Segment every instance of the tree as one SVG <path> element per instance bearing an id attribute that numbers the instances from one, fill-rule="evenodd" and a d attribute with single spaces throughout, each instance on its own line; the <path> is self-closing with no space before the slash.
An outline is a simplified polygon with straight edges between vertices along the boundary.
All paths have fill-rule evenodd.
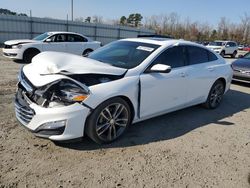
<path id="1" fill-rule="evenodd" d="M 75 18 L 74 21 L 81 22 L 85 21 L 84 20 L 84 18 L 82 17 L 77 17 L 79 18 Z"/>
<path id="2" fill-rule="evenodd" d="M 103 19 L 102 16 L 98 16 L 96 15 L 94 16 L 93 17 L 93 23 L 103 23 Z"/>
<path id="3" fill-rule="evenodd" d="M 9 15 L 14 15 L 23 16 L 27 16 L 27 14 L 23 13 L 18 14 L 17 12 L 13 12 L 7 9 L 4 9 L 0 8 L 0 14 Z"/>
<path id="4" fill-rule="evenodd" d="M 212 32 L 211 37 L 210 35 L 210 40 L 213 41 L 217 39 L 218 39 L 217 32 L 218 31 L 214 29 Z"/>
<path id="5" fill-rule="evenodd" d="M 89 15 L 85 20 L 85 22 L 90 23 L 91 21 L 91 17 Z"/>
<path id="6" fill-rule="evenodd" d="M 137 27 L 141 25 L 141 22 L 143 18 L 141 14 L 137 13 L 134 15 L 135 28 L 136 27 Z"/>
<path id="7" fill-rule="evenodd" d="M 142 18 L 143 18 L 141 14 L 137 13 L 135 14 L 130 14 L 128 18 L 127 17 L 127 21 L 128 25 L 135 27 L 137 27 L 141 25 Z"/>
<path id="8" fill-rule="evenodd" d="M 120 24 L 122 25 L 126 25 L 127 19 L 125 16 L 122 16 L 120 19 Z"/>

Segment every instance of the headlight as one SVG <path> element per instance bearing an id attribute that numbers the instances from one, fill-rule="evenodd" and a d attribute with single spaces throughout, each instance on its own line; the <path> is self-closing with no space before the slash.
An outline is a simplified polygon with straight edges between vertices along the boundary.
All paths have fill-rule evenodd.
<path id="1" fill-rule="evenodd" d="M 78 84 L 73 81 L 64 79 L 65 80 L 58 80 L 45 86 L 41 87 L 35 91 L 33 98 L 34 102 L 42 106 L 47 107 L 57 106 L 56 104 L 70 105 L 71 104 L 77 102 L 81 102 L 85 100 L 89 95 L 90 94 L 89 90 L 87 86 L 81 85 Z"/>
<path id="2" fill-rule="evenodd" d="M 78 85 L 74 83 L 71 81 L 61 81 L 59 84 L 59 90 L 57 94 L 56 92 L 57 97 L 59 97 L 62 101 L 67 102 L 81 102 L 85 100 L 88 97 L 89 93 L 90 92 L 85 89 L 84 89 Z"/>
<path id="3" fill-rule="evenodd" d="M 22 47 L 22 45 L 18 44 L 20 45 L 13 45 L 12 48 L 15 49 L 21 49 Z"/>

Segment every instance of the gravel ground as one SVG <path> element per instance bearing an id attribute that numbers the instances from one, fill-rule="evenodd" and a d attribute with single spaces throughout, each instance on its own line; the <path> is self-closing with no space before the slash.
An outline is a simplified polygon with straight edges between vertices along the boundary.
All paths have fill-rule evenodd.
<path id="1" fill-rule="evenodd" d="M 0 184 L 0 188 L 13 187 L 138 187 L 208 187 L 245 188 L 250 187 L 250 86 L 245 84 L 233 83 L 229 92 L 225 96 L 222 104 L 217 110 L 206 110 L 199 106 L 189 108 L 155 118 L 133 125 L 121 139 L 112 144 L 102 146 L 98 146 L 87 138 L 77 143 L 55 145 L 53 142 L 35 137 L 16 122 L 13 107 L 13 101 L 17 72 L 21 65 L 8 60 L 0 56 Z"/>

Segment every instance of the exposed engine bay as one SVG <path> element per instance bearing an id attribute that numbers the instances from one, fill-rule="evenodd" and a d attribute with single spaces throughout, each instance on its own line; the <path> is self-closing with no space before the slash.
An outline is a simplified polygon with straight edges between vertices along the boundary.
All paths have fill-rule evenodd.
<path id="1" fill-rule="evenodd" d="M 33 102 L 43 107 L 50 108 L 50 107 L 63 106 L 72 104 L 76 102 L 80 103 L 84 101 L 88 96 L 90 92 L 88 87 L 91 86 L 108 82 L 116 80 L 121 79 L 125 74 L 119 76 L 115 75 L 95 74 L 63 74 L 67 77 L 69 77 L 69 79 L 66 78 L 57 80 L 46 85 L 38 88 L 32 85 L 21 70 L 19 81 L 19 93 L 26 96 Z"/>

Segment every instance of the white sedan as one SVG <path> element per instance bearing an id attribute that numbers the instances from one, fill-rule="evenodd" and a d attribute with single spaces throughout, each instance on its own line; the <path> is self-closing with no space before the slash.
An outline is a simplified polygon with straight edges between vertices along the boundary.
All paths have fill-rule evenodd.
<path id="1" fill-rule="evenodd" d="M 22 60 L 26 63 L 30 63 L 32 58 L 39 53 L 45 51 L 50 51 L 65 52 L 74 54 L 79 55 L 85 55 L 93 51 L 101 46 L 101 43 L 97 41 L 93 41 L 93 40 L 85 36 L 81 35 L 77 33 L 69 32 L 47 32 L 38 36 L 31 40 L 26 39 L 12 40 L 6 41 L 3 50 L 3 56 L 16 60 Z"/>
<path id="2" fill-rule="evenodd" d="M 31 64 L 24 66 L 19 75 L 18 89 L 15 100 L 15 106 L 16 116 L 20 123 L 38 136 L 48 138 L 55 141 L 60 141 L 78 138 L 88 135 L 93 140 L 98 143 L 108 143 L 120 137 L 126 130 L 130 124 L 190 106 L 200 104 L 211 109 L 217 108 L 220 104 L 223 96 L 229 89 L 232 77 L 232 70 L 230 64 L 226 63 L 221 56 L 206 48 L 197 44 L 181 40 L 166 40 L 154 38 L 149 39 L 138 38 L 134 39 L 124 39 L 109 44 L 91 53 L 88 58 L 63 53 L 45 52 L 34 57 Z"/>

